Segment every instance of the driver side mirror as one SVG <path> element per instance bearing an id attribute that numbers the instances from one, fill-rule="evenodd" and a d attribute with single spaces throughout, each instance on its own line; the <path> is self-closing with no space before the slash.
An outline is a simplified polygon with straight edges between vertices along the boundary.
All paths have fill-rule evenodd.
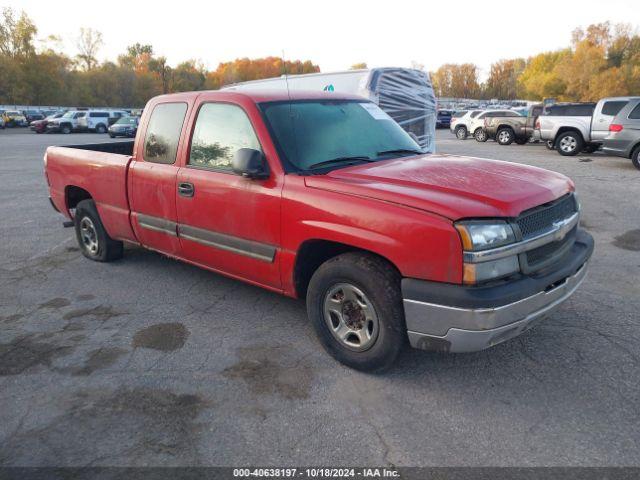
<path id="1" fill-rule="evenodd" d="M 242 148 L 237 150 L 232 160 L 232 169 L 234 173 L 250 179 L 263 179 L 268 178 L 269 174 L 265 157 L 261 151 L 249 148 Z"/>

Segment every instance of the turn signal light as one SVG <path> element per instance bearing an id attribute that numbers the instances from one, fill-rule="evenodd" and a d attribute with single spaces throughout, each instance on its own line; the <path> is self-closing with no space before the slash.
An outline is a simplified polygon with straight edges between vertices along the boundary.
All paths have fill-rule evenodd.
<path id="1" fill-rule="evenodd" d="M 623 125 L 617 124 L 611 124 L 609 127 L 609 131 L 612 132 L 619 132 L 623 130 Z"/>

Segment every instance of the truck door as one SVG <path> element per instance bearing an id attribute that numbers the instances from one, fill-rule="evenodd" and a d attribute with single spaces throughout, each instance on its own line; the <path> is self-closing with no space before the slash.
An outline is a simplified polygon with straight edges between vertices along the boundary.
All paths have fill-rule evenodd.
<path id="1" fill-rule="evenodd" d="M 617 99 L 615 100 L 606 100 L 597 105 L 593 115 L 591 137 L 592 141 L 602 141 L 609 133 L 608 129 L 613 120 L 623 107 L 628 103 L 628 99 Z"/>
<path id="2" fill-rule="evenodd" d="M 176 179 L 179 167 L 176 163 L 177 154 L 181 146 L 181 134 L 188 107 L 187 102 L 174 102 L 151 105 L 151 112 L 145 132 L 141 132 L 140 138 L 136 144 L 136 156 L 131 163 L 128 182 L 132 225 L 139 242 L 149 248 L 174 256 L 181 256 L 181 246 L 177 236 L 176 191 Z"/>
<path id="3" fill-rule="evenodd" d="M 236 151 L 241 148 L 249 148 L 264 151 L 246 111 L 238 105 L 229 103 L 206 102 L 201 105 L 190 129 L 193 133 L 191 143 L 185 150 L 184 167 L 180 169 L 177 180 L 178 184 L 177 209 L 179 236 L 185 258 L 209 268 L 265 286 L 277 289 L 281 287 L 279 264 L 281 185 L 272 170 L 270 178 L 262 180 L 250 179 L 232 173 L 231 161 Z"/>

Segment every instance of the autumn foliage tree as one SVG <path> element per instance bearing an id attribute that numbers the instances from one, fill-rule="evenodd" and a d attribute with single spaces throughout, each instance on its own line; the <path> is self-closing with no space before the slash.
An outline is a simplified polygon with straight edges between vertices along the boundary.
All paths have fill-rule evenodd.
<path id="1" fill-rule="evenodd" d="M 274 77 L 284 74 L 295 74 L 319 72 L 319 67 L 311 62 L 294 60 L 284 62 L 278 57 L 269 57 L 258 59 L 241 58 L 233 61 L 220 63 L 215 70 L 208 71 L 203 64 L 195 60 L 187 60 L 174 67 L 168 65 L 166 58 L 156 54 L 152 45 L 137 43 L 129 46 L 115 61 L 98 62 L 97 54 L 102 43 L 102 35 L 93 29 L 81 29 L 76 41 L 77 55 L 71 57 L 55 48 L 55 41 L 36 48 L 37 28 L 25 13 L 18 15 L 12 10 L 5 8 L 0 17 L 0 104 L 142 107 L 151 97 L 166 93 L 207 89 L 216 89 L 229 84 L 243 81 Z"/>

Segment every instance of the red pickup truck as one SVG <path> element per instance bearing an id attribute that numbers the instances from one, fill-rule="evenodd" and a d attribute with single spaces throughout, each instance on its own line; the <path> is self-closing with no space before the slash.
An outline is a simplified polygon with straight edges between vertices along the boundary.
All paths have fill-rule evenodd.
<path id="1" fill-rule="evenodd" d="M 565 176 L 542 169 L 493 160 L 421 153 L 414 140 L 376 105 L 359 97 L 330 93 L 223 92 L 174 93 L 152 99 L 145 108 L 135 141 L 49 148 L 44 156 L 45 172 L 54 208 L 72 220 L 83 255 L 95 261 L 111 261 L 123 256 L 123 242 L 131 242 L 173 257 L 289 296 L 306 299 L 309 317 L 325 349 L 342 363 L 361 370 L 378 370 L 391 364 L 407 340 L 414 348 L 461 353 L 480 350 L 518 335 L 569 297 L 584 279 L 594 240 L 579 227 L 579 206 L 572 182 Z"/>

